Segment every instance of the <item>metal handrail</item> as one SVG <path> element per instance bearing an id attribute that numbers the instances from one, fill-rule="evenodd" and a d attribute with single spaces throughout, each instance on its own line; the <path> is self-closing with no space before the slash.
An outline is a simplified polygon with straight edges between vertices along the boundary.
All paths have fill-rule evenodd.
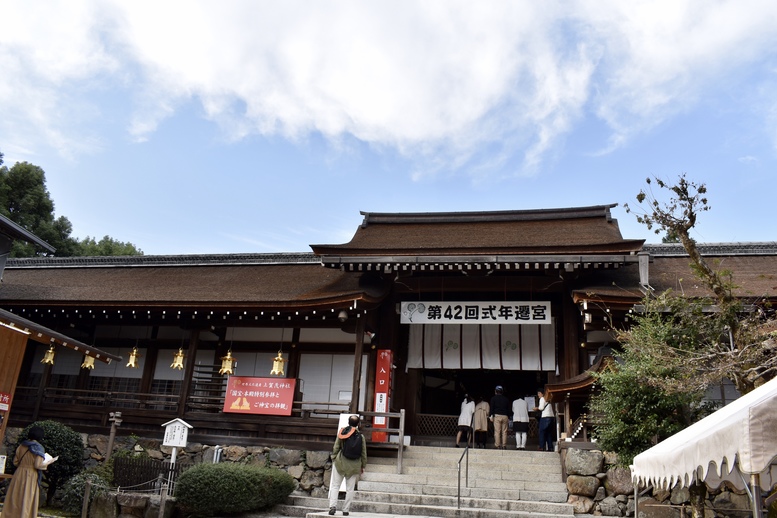
<path id="1" fill-rule="evenodd" d="M 466 457 L 465 468 L 465 487 L 468 487 L 468 460 L 469 444 L 468 440 L 464 451 L 460 457 L 457 463 L 458 486 L 457 491 L 457 509 L 461 509 L 460 505 L 461 493 L 461 464 L 462 460 Z"/>
<path id="2" fill-rule="evenodd" d="M 470 424 L 465 449 L 457 463 L 457 476 L 458 480 L 457 493 L 457 510 L 461 509 L 460 505 L 461 493 L 461 462 L 466 456 L 465 469 L 465 487 L 468 487 L 468 466 L 470 443 L 474 441 L 474 413 L 473 413 Z"/>

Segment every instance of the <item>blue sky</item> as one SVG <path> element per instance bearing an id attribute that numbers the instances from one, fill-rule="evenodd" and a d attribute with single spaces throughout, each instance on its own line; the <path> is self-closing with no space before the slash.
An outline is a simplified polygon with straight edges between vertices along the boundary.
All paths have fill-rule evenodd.
<path id="1" fill-rule="evenodd" d="M 409 212 L 509 210 L 620 203 L 613 211 L 625 237 L 660 241 L 624 210 L 651 175 L 670 180 L 682 173 L 708 186 L 711 211 L 704 214 L 693 237 L 702 242 L 776 241 L 777 145 L 777 3 L 772 1 L 614 1 L 578 2 L 340 1 L 310 2 L 98 1 L 34 2 L 6 0 L 0 6 L 0 146 L 7 166 L 24 160 L 44 168 L 57 215 L 71 220 L 75 238 L 109 236 L 134 243 L 147 254 L 172 254 L 309 251 L 308 244 L 347 242 L 361 221 L 360 212 Z"/>

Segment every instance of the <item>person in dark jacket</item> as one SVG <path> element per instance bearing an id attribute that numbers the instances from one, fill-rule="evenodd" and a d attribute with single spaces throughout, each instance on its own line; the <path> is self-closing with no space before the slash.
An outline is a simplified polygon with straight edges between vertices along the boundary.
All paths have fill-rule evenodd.
<path id="1" fill-rule="evenodd" d="M 491 398 L 490 405 L 491 414 L 490 419 L 494 423 L 495 439 L 495 447 L 498 449 L 505 449 L 507 445 L 507 434 L 509 418 L 512 412 L 511 408 L 511 404 L 509 400 L 503 393 L 504 391 L 502 385 L 497 385 L 495 389 L 495 395 Z"/>
<path id="2" fill-rule="evenodd" d="M 356 415 L 351 415 L 348 421 L 349 425 L 339 430 L 334 445 L 332 455 L 333 462 L 329 490 L 329 515 L 335 515 L 340 487 L 344 479 L 346 486 L 346 494 L 342 512 L 343 516 L 348 516 L 357 480 L 360 474 L 364 472 L 367 462 L 366 440 L 361 436 L 361 457 L 354 459 L 347 458 L 343 453 L 343 442 L 354 434 L 359 434 L 360 418 Z"/>

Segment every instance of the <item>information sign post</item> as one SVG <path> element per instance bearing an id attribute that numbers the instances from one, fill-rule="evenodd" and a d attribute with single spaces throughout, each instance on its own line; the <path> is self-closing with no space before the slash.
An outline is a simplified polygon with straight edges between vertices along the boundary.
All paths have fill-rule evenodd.
<path id="1" fill-rule="evenodd" d="M 189 429 L 194 428 L 179 417 L 162 425 L 165 429 L 163 442 L 163 446 L 172 447 L 171 460 L 171 467 L 168 479 L 168 488 L 172 482 L 172 476 L 175 465 L 178 448 L 185 448 L 187 442 Z"/>

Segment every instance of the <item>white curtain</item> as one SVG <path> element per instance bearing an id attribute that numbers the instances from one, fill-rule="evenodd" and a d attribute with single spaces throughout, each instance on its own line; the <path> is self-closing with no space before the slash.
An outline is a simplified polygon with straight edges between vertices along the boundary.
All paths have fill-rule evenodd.
<path id="1" fill-rule="evenodd" d="M 548 325 L 478 325 L 432 324 L 410 325 L 409 340 L 409 354 L 407 368 L 490 369 L 538 371 L 552 371 L 556 369 L 555 340 L 555 323 Z"/>

